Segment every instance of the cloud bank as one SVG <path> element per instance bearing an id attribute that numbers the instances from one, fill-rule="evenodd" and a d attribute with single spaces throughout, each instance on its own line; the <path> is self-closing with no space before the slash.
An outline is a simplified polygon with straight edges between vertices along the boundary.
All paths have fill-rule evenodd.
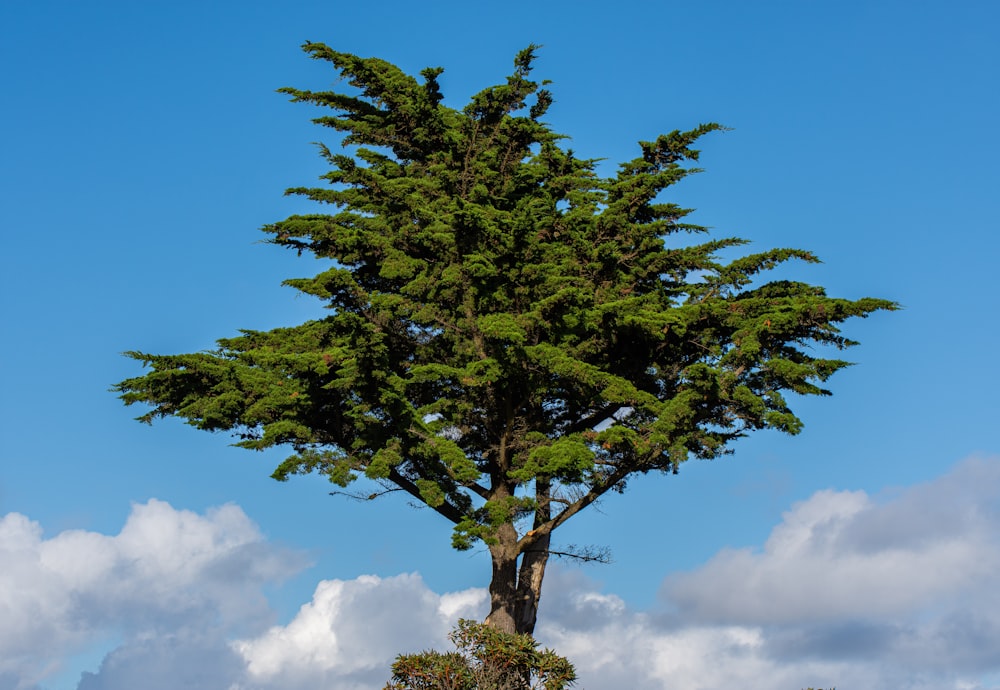
<path id="1" fill-rule="evenodd" d="M 45 540 L 41 526 L 16 512 L 0 518 L 0 663 L 0 689 L 32 687 L 38 680 L 59 669 L 60 660 L 98 639 L 117 635 L 137 644 L 158 647 L 173 643 L 179 650 L 200 636 L 222 638 L 242 629 L 260 627 L 272 621 L 272 613 L 262 589 L 264 585 L 282 580 L 305 566 L 304 556 L 266 542 L 255 524 L 237 506 L 228 505 L 208 511 L 205 515 L 175 509 L 160 500 L 135 505 L 120 533 L 113 536 L 73 529 Z"/>
<path id="2" fill-rule="evenodd" d="M 1000 671 L 1000 458 L 966 460 L 938 480 L 876 498 L 861 492 L 822 491 L 791 507 L 761 547 L 722 551 L 697 569 L 665 576 L 658 608 L 637 612 L 577 571 L 553 568 L 547 580 L 538 637 L 576 663 L 584 689 L 764 690 L 833 686 L 863 690 L 996 690 Z M 39 525 L 16 513 L 0 520 L 0 690 L 33 690 L 87 641 L 113 634 L 121 641 L 97 667 L 82 674 L 77 690 L 161 689 L 300 690 L 328 687 L 362 690 L 381 688 L 395 653 L 447 647 L 446 634 L 458 617 L 483 617 L 488 597 L 482 588 L 443 594 L 432 592 L 417 574 L 322 581 L 290 622 L 277 624 L 262 591 L 302 567 L 303 557 L 269 543 L 238 506 L 226 506 L 198 515 L 154 501 L 136 506 L 118 536 L 71 530 L 46 539 Z"/>
<path id="3" fill-rule="evenodd" d="M 943 689 L 965 690 L 1000 688 L 1000 458 L 967 460 L 944 477 L 879 500 L 860 492 L 821 491 L 787 511 L 761 549 L 723 550 L 697 570 L 666 576 L 661 591 L 662 611 L 631 612 L 615 597 L 600 597 L 575 586 L 562 587 L 562 601 L 543 612 L 548 618 L 541 635 L 587 670 L 588 688 L 674 688 L 690 690 L 738 687 L 753 689 L 820 687 Z M 584 607 L 590 612 L 585 625 L 577 612 Z"/>

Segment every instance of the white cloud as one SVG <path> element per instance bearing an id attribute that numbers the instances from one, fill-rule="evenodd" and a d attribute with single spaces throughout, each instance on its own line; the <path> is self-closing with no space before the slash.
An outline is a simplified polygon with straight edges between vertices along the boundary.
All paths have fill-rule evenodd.
<path id="1" fill-rule="evenodd" d="M 967 460 L 936 481 L 877 497 L 860 492 L 821 491 L 790 509 L 761 548 L 724 551 L 694 570 L 665 578 L 660 609 L 633 611 L 621 597 L 603 591 L 579 571 L 553 567 L 547 579 L 538 637 L 575 662 L 586 690 L 682 688 L 688 690 L 848 687 L 858 690 L 999 690 L 1000 664 L 1000 459 Z M 45 540 L 38 525 L 17 514 L 0 520 L 0 690 L 35 690 L 50 664 L 93 635 L 116 631 L 123 640 L 95 672 L 84 674 L 78 690 L 187 687 L 197 690 L 303 690 L 321 687 L 368 690 L 382 688 L 395 654 L 449 646 L 445 636 L 458 617 L 482 618 L 488 599 L 482 588 L 437 595 L 415 574 L 320 581 L 312 597 L 286 625 L 272 625 L 262 587 L 290 573 L 286 554 L 268 544 L 242 511 L 230 505 L 199 516 L 153 501 L 136 507 L 119 536 L 69 531 Z"/>
<path id="2" fill-rule="evenodd" d="M 288 625 L 276 626 L 257 638 L 238 641 L 234 645 L 246 661 L 251 682 L 286 687 L 344 686 L 345 680 L 370 683 L 358 687 L 380 687 L 387 678 L 389 665 L 397 653 L 416 652 L 427 646 L 444 647 L 448 631 L 459 617 L 483 617 L 487 596 L 484 590 L 477 589 L 441 596 L 430 591 L 417 574 L 384 578 L 368 575 L 347 581 L 333 580 L 320 582 L 310 603 L 304 605 Z"/>
<path id="3" fill-rule="evenodd" d="M 116 636 L 123 641 L 104 658 L 99 670 L 83 673 L 78 690 L 170 689 L 177 687 L 210 690 L 284 690 L 334 686 L 340 688 L 380 688 L 387 678 L 391 661 L 397 653 L 446 646 L 448 632 L 459 616 L 481 618 L 485 613 L 486 591 L 477 589 L 439 595 L 429 590 L 417 574 L 383 578 L 373 576 L 319 582 L 313 597 L 287 625 L 276 626 L 262 588 L 294 573 L 305 564 L 301 555 L 268 543 L 255 525 L 237 506 L 229 505 L 198 514 L 154 500 L 135 506 L 120 533 L 113 536 L 71 529 L 46 540 L 40 525 L 17 513 L 0 519 L 0 690 L 37 690 L 37 684 L 61 669 L 59 661 L 79 651 L 94 639 Z"/>
<path id="4" fill-rule="evenodd" d="M 181 631 L 217 628 L 223 632 L 241 627 L 267 625 L 272 614 L 260 586 L 282 579 L 304 566 L 303 557 L 267 543 L 255 525 L 237 506 L 229 505 L 208 511 L 205 515 L 176 510 L 160 500 L 135 505 L 120 534 L 113 536 L 78 530 L 66 531 L 46 540 L 40 525 L 15 512 L 0 518 L 0 620 L 0 677 L 16 677 L 15 689 L 26 688 L 59 668 L 58 661 L 97 638 L 115 634 L 153 638 Z"/>
<path id="5" fill-rule="evenodd" d="M 274 626 L 254 636 L 229 641 L 216 630 L 208 633 L 186 629 L 173 634 L 146 636 L 129 641 L 107 656 L 98 672 L 85 674 L 77 690 L 133 690 L 136 686 L 156 690 L 183 687 L 199 690 L 314 690 L 318 687 L 334 687 L 340 690 L 377 690 L 388 680 L 390 665 L 397 654 L 448 647 L 447 634 L 459 617 L 481 618 L 486 612 L 487 593 L 480 588 L 442 595 L 432 593 L 417 574 L 408 574 L 385 578 L 367 575 L 350 580 L 320 581 L 310 602 L 304 605 L 288 624 Z"/>
<path id="6" fill-rule="evenodd" d="M 966 461 L 948 475 L 930 483 L 906 490 L 880 503 L 861 492 L 821 491 L 787 512 L 762 549 L 725 550 L 694 572 L 667 577 L 663 593 L 688 620 L 767 624 L 868 619 L 890 620 L 933 604 L 938 607 L 966 607 L 989 600 L 996 611 L 1000 586 L 1000 461 L 979 459 Z"/>
<path id="7" fill-rule="evenodd" d="M 575 661 L 589 690 L 615 687 L 766 690 L 779 687 L 849 687 L 861 690 L 886 688 L 969 689 L 990 687 L 978 680 L 1000 671 L 1000 458 L 968 460 L 940 479 L 876 500 L 861 492 L 821 491 L 789 510 L 761 549 L 726 550 L 695 571 L 667 576 L 662 591 L 664 611 L 648 613 L 629 611 L 615 601 L 596 607 L 584 581 L 572 582 L 555 606 L 544 608 L 540 636 Z"/>

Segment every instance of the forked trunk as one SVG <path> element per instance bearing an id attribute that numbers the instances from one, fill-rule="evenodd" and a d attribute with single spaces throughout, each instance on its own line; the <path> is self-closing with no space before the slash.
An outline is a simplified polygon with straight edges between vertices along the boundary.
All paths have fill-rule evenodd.
<path id="1" fill-rule="evenodd" d="M 519 570 L 517 561 L 516 536 L 508 537 L 512 541 L 507 543 L 499 534 L 500 542 L 490 547 L 493 568 L 490 586 L 491 610 L 485 621 L 486 624 L 504 632 L 513 633 L 533 634 L 536 623 L 541 587 L 548 558 L 549 536 L 544 536 L 523 554 Z"/>

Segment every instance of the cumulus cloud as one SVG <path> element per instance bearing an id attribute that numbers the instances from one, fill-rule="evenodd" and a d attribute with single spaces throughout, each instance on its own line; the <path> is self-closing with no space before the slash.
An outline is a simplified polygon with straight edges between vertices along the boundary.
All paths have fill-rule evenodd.
<path id="1" fill-rule="evenodd" d="M 459 617 L 481 618 L 486 612 L 487 593 L 480 588 L 442 595 L 432 592 L 417 574 L 406 574 L 387 578 L 365 575 L 352 580 L 320 581 L 313 596 L 287 625 L 274 625 L 256 635 L 240 639 L 227 639 L 216 630 L 200 631 L 187 628 L 176 632 L 135 637 L 108 654 L 97 673 L 84 673 L 77 690 L 133 690 L 137 687 L 164 690 L 181 687 L 197 690 L 314 690 L 318 687 L 333 687 L 344 690 L 375 690 L 385 685 L 392 660 L 397 654 L 447 646 L 447 634 Z"/>
<path id="2" fill-rule="evenodd" d="M 310 603 L 304 605 L 288 625 L 274 627 L 255 639 L 240 640 L 233 645 L 246 660 L 249 684 L 260 687 L 293 688 L 337 687 L 378 688 L 386 681 L 391 660 L 400 652 L 416 652 L 428 646 L 444 647 L 448 633 L 458 618 L 481 618 L 488 611 L 486 590 L 478 589 L 443 595 L 433 593 L 416 573 L 388 578 L 367 575 L 349 581 L 333 580 L 320 582 Z"/>
<path id="3" fill-rule="evenodd" d="M 0 660 L 0 677 L 16 678 L 15 690 L 26 688 L 58 668 L 58 660 L 77 651 L 92 640 L 111 635 L 152 639 L 189 630 L 219 629 L 220 634 L 247 627 L 263 627 L 272 621 L 272 613 L 262 592 L 263 584 L 281 580 L 306 565 L 302 556 L 266 542 L 256 525 L 234 504 L 210 510 L 204 515 L 176 509 L 159 500 L 135 505 L 120 534 L 112 536 L 72 529 L 46 540 L 40 525 L 15 512 L 0 518 Z"/>
<path id="4" fill-rule="evenodd" d="M 891 619 L 931 603 L 952 609 L 990 601 L 996 610 L 1000 561 L 1000 462 L 972 459 L 936 481 L 901 492 L 888 500 L 878 501 L 861 492 L 821 491 L 787 512 L 762 549 L 726 550 L 695 572 L 668 576 L 663 593 L 689 620 L 770 623 L 837 621 L 865 618 Z"/>
<path id="5" fill-rule="evenodd" d="M 659 607 L 639 612 L 577 571 L 553 566 L 547 578 L 537 637 L 577 664 L 583 689 L 690 690 L 849 687 L 859 690 L 1000 690 L 1000 515 L 1000 459 L 970 459 L 935 481 L 876 497 L 860 492 L 822 491 L 791 507 L 761 547 L 723 551 L 697 569 L 665 577 Z M 445 636 L 458 617 L 483 618 L 489 599 L 482 588 L 438 595 L 416 574 L 323 581 L 290 622 L 274 625 L 261 587 L 290 573 L 289 556 L 267 543 L 250 520 L 234 505 L 197 515 L 154 501 L 136 506 L 119 536 L 70 531 L 45 540 L 38 525 L 20 515 L 7 515 L 0 524 L 0 690 L 35 690 L 47 663 L 97 631 L 119 630 L 122 641 L 94 672 L 84 674 L 77 690 L 190 687 L 195 690 L 302 690 L 326 687 L 365 690 L 381 689 L 395 654 L 449 646 Z M 44 660 L 36 649 L 54 650 Z"/>
<path id="6" fill-rule="evenodd" d="M 267 542 L 258 528 L 237 505 L 226 505 L 199 515 L 153 500 L 134 506 L 122 530 L 115 536 L 80 530 L 66 531 L 47 539 L 38 523 L 13 512 L 0 519 L 0 690 L 40 690 L 46 677 L 60 670 L 60 660 L 79 652 L 95 639 L 114 637 L 122 642 L 107 654 L 98 669 L 83 671 L 77 690 L 169 689 L 183 686 L 195 690 L 293 690 L 320 687 L 381 688 L 396 653 L 446 646 L 447 634 L 458 617 L 483 618 L 487 596 L 481 588 L 440 595 L 429 590 L 418 574 L 320 581 L 312 598 L 287 625 L 276 625 L 263 588 L 286 578 L 306 565 L 303 555 Z"/>
<path id="7" fill-rule="evenodd" d="M 766 651 L 776 659 L 818 658 L 869 659 L 927 673 L 977 674 L 1000 669 L 1000 461 L 977 459 L 964 462 L 946 476 L 880 501 L 856 492 L 821 492 L 790 510 L 762 549 L 722 552 L 697 571 L 667 578 L 663 592 L 687 623 L 724 622 L 756 625 L 770 631 Z"/>
<path id="8" fill-rule="evenodd" d="M 943 478 L 875 499 L 862 492 L 821 491 L 790 509 L 761 548 L 722 551 L 699 569 L 666 577 L 662 590 L 663 610 L 651 612 L 631 612 L 617 597 L 586 592 L 586 582 L 570 583 L 555 606 L 545 608 L 546 621 L 539 633 L 563 653 L 577 660 L 588 688 L 684 688 L 688 690 L 740 687 L 749 690 L 783 687 L 849 687 L 864 690 L 886 688 L 970 690 L 997 686 L 982 679 L 1000 671 L 1000 459 L 968 459 Z"/>

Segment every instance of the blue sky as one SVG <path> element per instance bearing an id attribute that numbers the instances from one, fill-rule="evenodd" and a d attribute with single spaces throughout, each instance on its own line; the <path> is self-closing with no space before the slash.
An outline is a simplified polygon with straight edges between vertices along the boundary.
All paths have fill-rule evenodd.
<path id="1" fill-rule="evenodd" d="M 697 209 L 697 222 L 753 241 L 752 247 L 791 246 L 813 250 L 825 263 L 795 268 L 794 275 L 844 297 L 878 296 L 899 301 L 905 309 L 846 326 L 862 344 L 848 354 L 857 365 L 833 378 L 834 397 L 798 403 L 806 430 L 794 439 L 767 432 L 739 443 L 733 458 L 684 466 L 679 476 L 643 479 L 565 526 L 563 541 L 611 546 L 614 564 L 584 568 L 556 567 L 546 586 L 541 631 L 563 653 L 580 655 L 585 688 L 596 690 L 623 682 L 594 660 L 593 640 L 630 631 L 706 661 L 684 677 L 675 665 L 635 671 L 634 687 L 757 687 L 761 668 L 795 686 L 860 686 L 1000 688 L 1000 654 L 927 669 L 901 655 L 872 660 L 837 643 L 808 647 L 824 634 L 861 639 L 879 630 L 917 630 L 931 599 L 955 601 L 942 622 L 978 610 L 982 645 L 1000 649 L 1000 579 L 976 568 L 1000 558 L 997 339 L 997 195 L 1000 157 L 999 8 L 994 2 L 598 2 L 418 3 L 253 2 L 79 2 L 0 3 L 0 195 L 5 239 L 0 258 L 1 368 L 0 551 L 11 565 L 0 568 L 0 660 L 0 689 L 125 688 L 125 659 L 160 654 L 165 688 L 180 657 L 215 680 L 246 688 L 339 679 L 340 686 L 378 687 L 392 653 L 439 642 L 454 612 L 475 610 L 489 574 L 485 554 L 452 552 L 447 523 L 400 500 L 361 506 L 327 494 L 331 486 L 312 477 L 279 484 L 268 477 L 282 453 L 253 454 L 174 422 L 140 426 L 107 388 L 138 370 L 119 353 L 132 349 L 165 353 L 199 351 L 242 328 L 263 329 L 300 322 L 321 313 L 320 305 L 279 285 L 284 278 L 315 274 L 320 264 L 260 243 L 259 227 L 310 207 L 282 190 L 312 183 L 324 169 L 310 142 L 335 139 L 309 122 L 314 113 L 274 92 L 279 87 L 328 88 L 335 76 L 297 48 L 306 39 L 390 60 L 411 71 L 440 64 L 446 101 L 453 106 L 508 75 L 514 53 L 530 43 L 543 44 L 535 75 L 552 80 L 556 103 L 546 117 L 580 155 L 616 162 L 635 157 L 635 140 L 713 120 L 733 129 L 703 140 L 702 173 L 674 188 L 669 199 Z M 752 606 L 709 610 L 696 582 L 731 587 L 731 568 L 794 584 L 853 562 L 847 551 L 822 551 L 816 529 L 798 551 L 781 539 L 804 525 L 841 525 L 841 545 L 869 544 L 886 558 L 848 572 L 845 601 L 881 600 L 878 587 L 913 592 L 900 606 L 769 618 Z M 414 623 L 363 665 L 344 672 L 345 651 L 304 680 L 282 676 L 281 652 L 268 647 L 267 626 L 306 626 L 303 604 L 324 631 L 350 621 L 321 618 L 346 596 L 360 618 L 384 609 L 392 599 L 421 601 L 442 619 L 425 640 Z M 164 548 L 181 560 L 120 584 L 195 601 L 222 620 L 211 639 L 186 637 L 195 621 L 134 592 L 117 597 L 114 574 Z M 973 580 L 913 585 L 905 554 L 934 572 L 963 567 Z M 36 594 L 40 644 L 18 651 L 17 615 Z M 109 570 L 90 584 L 40 554 L 65 552 Z M 733 677 L 710 676 L 730 634 L 753 653 L 730 661 Z M 205 537 L 194 550 L 212 562 L 179 578 L 186 533 Z M 915 495 L 937 506 L 929 541 L 913 541 L 927 510 Z M 780 611 L 783 591 L 749 588 L 745 594 Z M 227 561 L 215 551 L 235 544 L 245 560 Z M 216 575 L 241 571 L 228 593 Z M 198 663 L 195 650 L 227 649 Z M 652 648 L 638 665 L 670 655 Z M 73 605 L 49 610 L 57 592 Z M 891 649 L 917 649 L 897 635 Z"/>

